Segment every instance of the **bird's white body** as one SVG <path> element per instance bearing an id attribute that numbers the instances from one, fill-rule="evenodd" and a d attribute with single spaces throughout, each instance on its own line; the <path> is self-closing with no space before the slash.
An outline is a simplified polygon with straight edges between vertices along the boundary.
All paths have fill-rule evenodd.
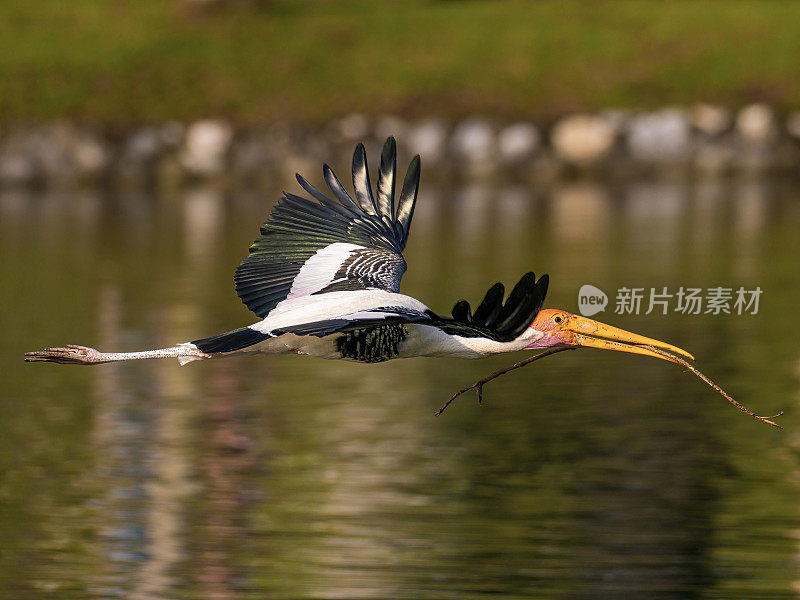
<path id="1" fill-rule="evenodd" d="M 312 294 L 285 300 L 278 304 L 265 319 L 249 327 L 263 333 L 269 333 L 289 327 L 302 324 L 334 319 L 357 320 L 365 315 L 370 318 L 375 318 L 392 313 L 370 312 L 387 307 L 396 307 L 423 314 L 430 309 L 423 303 L 407 295 L 376 289 L 333 292 L 316 295 Z"/>
<path id="2" fill-rule="evenodd" d="M 282 329 L 323 320 L 339 319 L 353 321 L 365 317 L 375 318 L 384 314 L 379 310 L 387 307 L 398 308 L 422 314 L 429 310 L 427 306 L 410 296 L 376 289 L 358 291 L 332 292 L 321 295 L 311 295 L 284 300 L 261 321 L 248 327 L 253 330 L 272 336 L 263 341 L 240 350 L 218 353 L 214 356 L 230 356 L 250 354 L 300 354 L 329 359 L 343 359 L 334 335 L 319 337 L 311 335 L 296 335 L 292 333 L 281 333 Z M 447 357 L 475 359 L 498 353 L 510 352 L 524 349 L 542 336 L 541 332 L 529 328 L 524 334 L 509 342 L 501 342 L 482 337 L 466 337 L 448 334 L 437 327 L 423 324 L 408 323 L 403 325 L 406 336 L 400 343 L 394 358 L 429 357 Z M 177 357 L 182 364 L 206 358 L 198 353 Z M 190 343 L 180 345 L 190 349 L 197 347 Z"/>
<path id="3" fill-rule="evenodd" d="M 484 338 L 465 337 L 445 334 L 439 329 L 433 326 L 418 324 L 405 324 L 407 338 L 401 343 L 395 358 L 434 357 L 446 357 L 470 359 L 478 359 L 494 354 L 523 350 L 543 335 L 533 330 L 510 342 L 500 342 Z M 299 354 L 328 359 L 343 359 L 337 348 L 334 336 L 319 337 L 298 335 L 285 333 L 259 343 L 242 350 L 215 354 L 214 356 L 231 356 L 251 354 Z M 177 357 L 182 364 L 212 356 L 189 355 Z M 195 344 L 188 343 L 181 346 L 196 348 Z"/>

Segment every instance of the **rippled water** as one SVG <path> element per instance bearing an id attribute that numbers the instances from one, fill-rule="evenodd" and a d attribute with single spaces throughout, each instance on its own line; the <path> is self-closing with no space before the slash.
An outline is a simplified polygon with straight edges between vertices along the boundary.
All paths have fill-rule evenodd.
<path id="1" fill-rule="evenodd" d="M 159 347 L 237 327 L 254 321 L 233 292 L 232 274 L 278 192 L 224 192 L 201 187 L 178 191 L 0 192 L 0 301 L 3 380 L 0 402 L 0 598 L 487 598 L 795 598 L 799 592 L 798 448 L 800 258 L 800 188 L 796 182 L 748 180 L 679 182 L 641 180 L 611 185 L 583 181 L 542 186 L 459 181 L 423 186 L 409 246 L 403 290 L 443 313 L 461 296 L 476 302 L 496 279 L 511 284 L 528 269 L 551 273 L 549 305 L 577 311 L 577 289 L 588 282 L 609 293 L 612 304 L 596 318 L 690 349 L 702 370 L 759 413 L 786 412 L 781 433 L 740 414 L 699 380 L 662 361 L 595 351 L 562 354 L 513 373 L 487 386 L 482 407 L 466 395 L 438 418 L 432 413 L 453 391 L 522 356 L 472 361 L 418 359 L 366 366 L 291 356 L 220 360 L 180 367 L 172 360 L 82 368 L 20 362 L 23 351 L 72 342 L 116 351 Z M 758 315 L 614 315 L 614 296 L 619 287 L 718 287 L 763 288 Z"/>

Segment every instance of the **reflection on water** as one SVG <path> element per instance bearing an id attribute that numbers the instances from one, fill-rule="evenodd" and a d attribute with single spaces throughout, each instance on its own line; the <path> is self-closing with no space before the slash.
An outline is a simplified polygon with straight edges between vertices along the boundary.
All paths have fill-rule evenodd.
<path id="1" fill-rule="evenodd" d="M 800 283 L 800 189 L 797 182 L 744 180 L 691 182 L 633 181 L 621 185 L 579 180 L 535 189 L 521 183 L 451 182 L 423 187 L 409 248 L 403 289 L 443 313 L 462 296 L 475 302 L 496 279 L 511 283 L 529 268 L 552 275 L 550 305 L 576 311 L 578 287 L 589 282 L 609 293 L 610 307 L 599 318 L 691 349 L 706 372 L 760 414 L 786 410 L 784 433 L 772 431 L 737 412 L 701 383 L 666 363 L 596 352 L 564 354 L 491 383 L 482 408 L 465 396 L 438 419 L 431 415 L 452 391 L 512 360 L 502 357 L 476 362 L 420 359 L 368 366 L 295 357 L 263 357 L 178 366 L 174 361 L 106 365 L 90 369 L 21 364 L 22 351 L 71 341 L 118 351 L 159 347 L 240 326 L 253 320 L 233 292 L 232 274 L 272 202 L 263 193 L 196 188 L 180 191 L 0 191 L 2 355 L 6 368 L 0 413 L 0 598 L 123 598 L 479 598 L 491 593 L 511 598 L 784 598 L 798 594 L 797 423 Z M 762 287 L 764 294 L 759 315 L 614 315 L 614 293 L 623 287 Z"/>

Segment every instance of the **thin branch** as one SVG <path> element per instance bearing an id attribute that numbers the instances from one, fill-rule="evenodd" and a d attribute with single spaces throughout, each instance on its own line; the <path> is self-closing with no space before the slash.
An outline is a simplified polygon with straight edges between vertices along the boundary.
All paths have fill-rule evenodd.
<path id="1" fill-rule="evenodd" d="M 562 351 L 576 349 L 571 347 L 563 347 L 549 349 L 541 353 L 494 372 L 488 376 L 454 393 L 451 397 L 434 415 L 439 416 L 457 397 L 472 389 L 477 389 L 478 402 L 482 403 L 482 390 L 484 385 L 490 381 L 502 375 L 531 363 L 537 360 Z"/>
<path id="2" fill-rule="evenodd" d="M 685 367 L 717 391 L 731 403 L 740 410 L 757 420 L 782 430 L 782 427 L 771 420 L 772 419 L 783 415 L 783 410 L 774 416 L 766 417 L 757 415 L 734 399 L 721 388 L 688 362 L 677 356 L 655 347 L 646 345 L 639 346 L 645 348 L 657 354 L 664 356 L 677 363 Z"/>
<path id="3" fill-rule="evenodd" d="M 729 395 L 721 388 L 691 364 L 679 357 L 671 353 L 655 347 L 646 345 L 638 345 L 638 347 L 645 348 L 683 366 L 705 382 L 719 393 L 738 409 L 757 420 L 782 430 L 781 426 L 771 420 L 783 415 L 783 410 L 775 415 L 768 417 L 757 415 Z M 434 415 L 439 416 L 455 399 L 469 390 L 476 389 L 479 403 L 482 403 L 482 391 L 485 384 L 502 375 L 531 363 L 539 359 L 562 351 L 576 349 L 572 347 L 564 347 L 550 349 L 505 368 L 501 369 L 454 393 L 450 398 Z"/>

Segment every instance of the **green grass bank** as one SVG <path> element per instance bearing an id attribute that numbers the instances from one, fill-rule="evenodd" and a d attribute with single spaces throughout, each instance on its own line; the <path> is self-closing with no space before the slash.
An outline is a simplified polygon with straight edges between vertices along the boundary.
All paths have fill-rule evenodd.
<path id="1" fill-rule="evenodd" d="M 621 2 L 410 1 L 400 3 L 295 1 L 236 4 L 199 12 L 178 1 L 5 0 L 0 9 L 0 123 L 35 122 L 66 118 L 113 126 L 222 115 L 244 125 L 282 120 L 313 124 L 347 113 L 462 116 L 471 112 L 544 119 L 573 111 L 612 107 L 645 108 L 705 101 L 736 107 L 752 101 L 767 101 L 781 110 L 800 106 L 800 3 L 728 1 L 680 2 L 626 1 Z"/>

